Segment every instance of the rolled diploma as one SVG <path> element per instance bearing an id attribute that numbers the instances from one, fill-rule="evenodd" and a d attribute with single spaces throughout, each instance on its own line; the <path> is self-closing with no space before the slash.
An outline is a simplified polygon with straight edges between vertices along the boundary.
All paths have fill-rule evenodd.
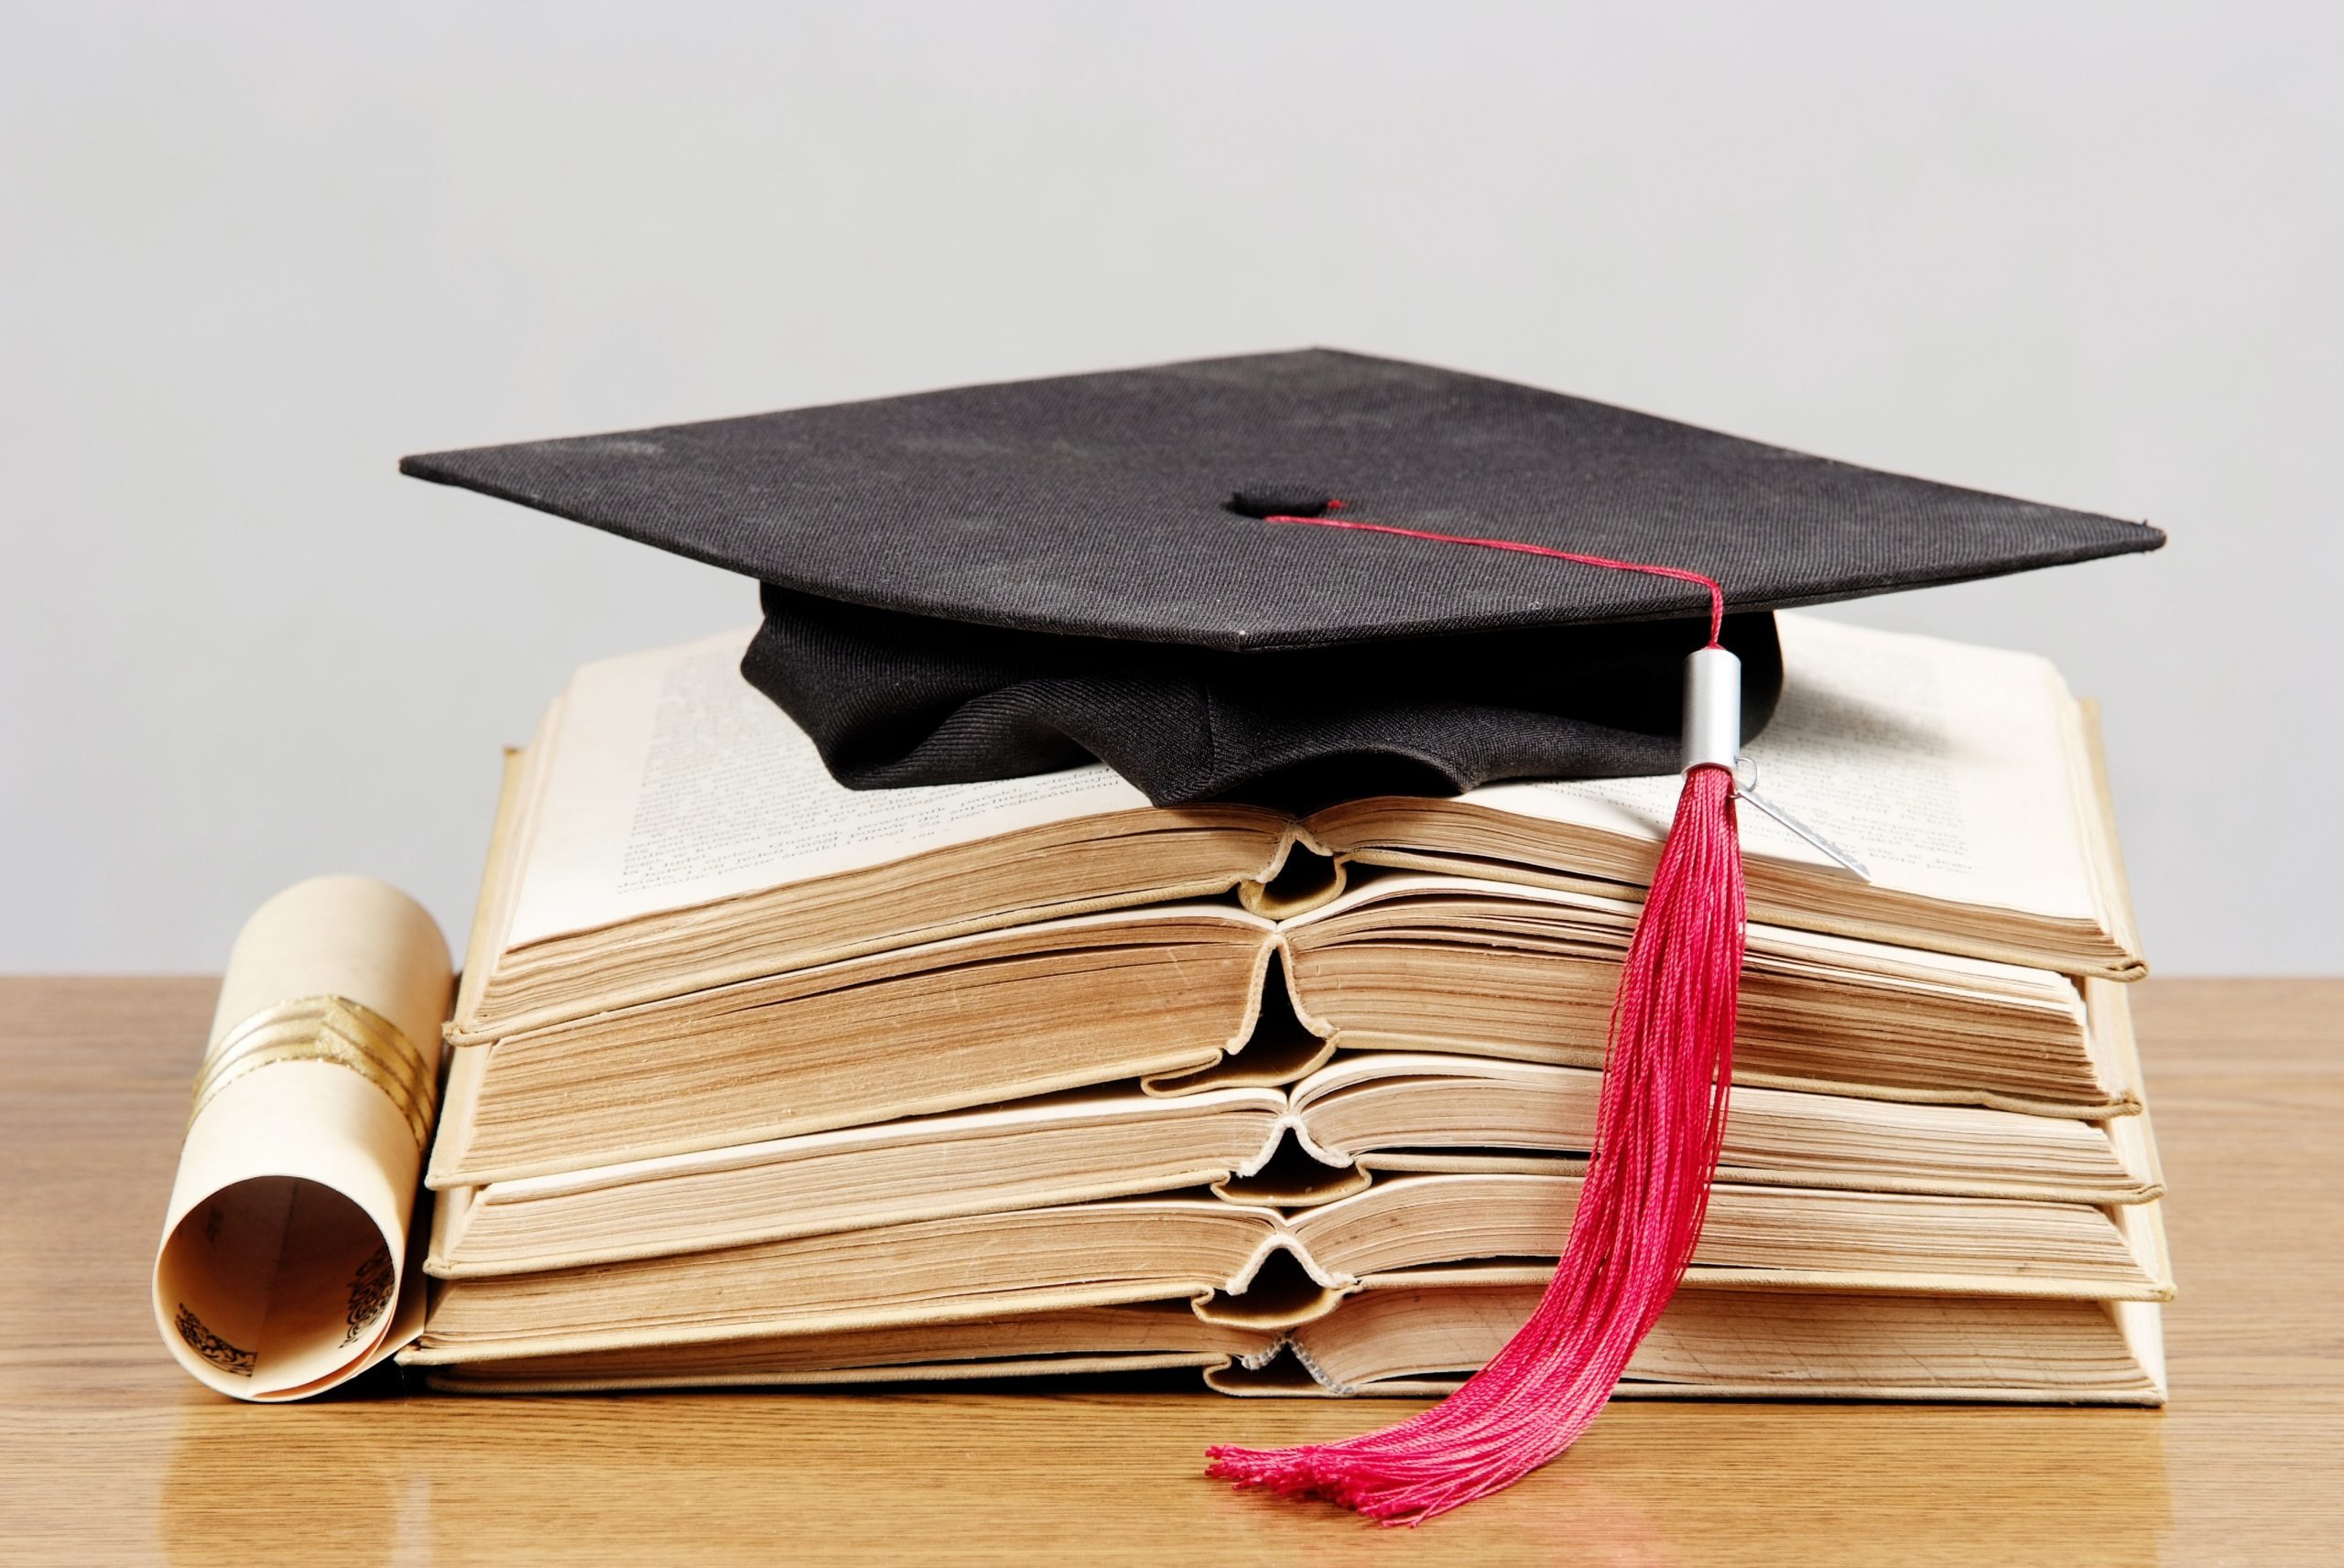
<path id="1" fill-rule="evenodd" d="M 429 914 L 403 892 L 368 878 L 335 875 L 299 883 L 267 901 L 240 932 L 224 978 L 154 1271 L 154 1304 L 163 1338 L 179 1363 L 207 1386 L 245 1400 L 288 1400 L 313 1395 L 359 1374 L 416 1337 L 425 1304 L 408 1248 L 451 980 L 448 946 Z M 404 1064 L 407 1075 L 377 1068 L 384 1061 Z M 249 1049 L 263 1035 L 273 1050 Z"/>

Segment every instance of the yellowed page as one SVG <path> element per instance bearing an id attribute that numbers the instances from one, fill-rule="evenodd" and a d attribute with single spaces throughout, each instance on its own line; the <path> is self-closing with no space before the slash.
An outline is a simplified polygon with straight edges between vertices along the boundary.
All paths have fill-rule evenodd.
<path id="1" fill-rule="evenodd" d="M 166 1346 L 206 1386 L 243 1400 L 284 1400 L 316 1393 L 355 1376 L 415 1338 L 423 1316 L 419 1272 L 409 1268 L 409 1240 L 450 977 L 447 945 L 428 914 L 406 895 L 370 879 L 340 875 L 299 883 L 266 903 L 240 934 L 225 976 L 154 1270 L 154 1306 Z"/>
<path id="2" fill-rule="evenodd" d="M 533 811 L 506 946 L 515 947 L 556 935 L 878 864 L 1026 828 L 1148 806 L 1145 796 L 1103 765 L 989 783 L 853 792 L 833 780 L 807 735 L 738 674 L 747 631 L 583 665 L 562 696 Z"/>
<path id="3" fill-rule="evenodd" d="M 1986 994 L 2019 998 L 2081 1018 L 2081 1003 L 2073 981 L 2045 968 L 1955 954 L 1921 950 L 1853 937 L 1755 923 L 1747 929 L 1751 949 L 1859 973 L 1923 976 L 1938 985 L 1970 987 Z M 1584 891 L 1444 873 L 1384 871 L 1356 883 L 1326 903 L 1280 923 L 1280 929 L 1300 935 L 1371 905 L 1395 905 L 1422 898 L 1485 899 L 1499 910 L 1532 903 L 1633 923 L 1641 914 L 1641 903 Z M 1741 827 L 1747 836 L 1753 821 L 1767 821 L 1759 812 L 1742 811 Z"/>
<path id="4" fill-rule="evenodd" d="M 2091 920 L 2099 915 L 2098 886 L 2080 817 L 2075 705 L 2055 666 L 2036 656 L 1785 614 L 1778 617 L 1785 666 L 1784 697 L 1770 724 L 1746 749 L 1757 767 L 1755 788 L 1861 860 L 1880 886 L 1915 895 L 2067 919 Z M 1679 791 L 1676 777 L 1491 785 L 1462 796 L 1469 804 L 1654 842 L 1663 838 Z M 1830 863 L 1758 811 L 1739 813 L 1746 854 L 1757 858 L 1825 868 Z"/>

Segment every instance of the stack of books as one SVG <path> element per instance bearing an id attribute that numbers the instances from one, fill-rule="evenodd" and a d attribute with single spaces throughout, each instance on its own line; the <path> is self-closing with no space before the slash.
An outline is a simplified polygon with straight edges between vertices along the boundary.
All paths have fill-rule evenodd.
<path id="1" fill-rule="evenodd" d="M 910 1379 L 1194 1367 L 1229 1393 L 1422 1394 L 1455 1386 L 1529 1315 L 1568 1231 L 1590 1152 L 1611 996 L 1677 781 L 1500 784 L 1452 798 L 1362 798 L 1299 816 L 1246 805 L 1157 807 L 1101 766 L 988 784 L 856 793 L 835 784 L 802 732 L 737 674 L 746 633 L 584 666 L 508 770 L 450 1034 L 453 1063 L 429 1165 L 433 1295 L 423 1336 L 402 1357 L 442 1388 L 480 1391 Z M 1686 1285 L 1633 1362 L 1623 1393 L 2159 1402 L 2158 1304 L 2173 1289 L 2124 983 L 2142 973 L 2090 715 L 2040 658 L 1784 616 L 1784 703 L 1750 751 L 1763 788 L 1867 862 L 1867 881 L 1745 812 L 1750 930 L 1730 1115 L 1713 1201 Z"/>

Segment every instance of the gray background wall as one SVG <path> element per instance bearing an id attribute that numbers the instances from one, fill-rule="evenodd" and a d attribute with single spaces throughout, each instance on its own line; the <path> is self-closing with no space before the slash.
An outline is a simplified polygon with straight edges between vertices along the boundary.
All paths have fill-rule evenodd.
<path id="1" fill-rule="evenodd" d="M 498 754 L 579 660 L 749 621 L 749 586 L 535 515 L 396 478 L 399 453 L 1188 356 L 1323 341 L 1527 380 L 1861 461 L 2156 521 L 2175 535 L 2164 556 L 1881 602 L 1855 617 L 2046 650 L 2106 705 L 2116 787 L 2151 955 L 2170 973 L 2344 968 L 2335 678 L 2344 412 L 2344 104 L 2328 79 L 2344 34 L 2333 7 L 2202 5 L 1339 5 L 10 6 L 0 77 L 0 969 L 215 968 L 247 909 L 281 883 L 325 869 L 366 869 L 415 889 L 455 932 L 469 914 Z"/>

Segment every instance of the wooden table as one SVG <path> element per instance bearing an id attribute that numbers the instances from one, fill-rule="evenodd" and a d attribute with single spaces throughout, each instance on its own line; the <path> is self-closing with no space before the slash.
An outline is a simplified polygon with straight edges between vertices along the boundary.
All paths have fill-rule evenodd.
<path id="1" fill-rule="evenodd" d="M 1344 1434 L 1396 1409 L 1170 1393 L 698 1395 L 491 1400 L 376 1395 L 282 1409 L 238 1405 L 201 1391 L 165 1357 L 147 1313 L 146 1275 L 214 986 L 206 979 L 0 979 L 0 1158 L 8 1224 L 0 1265 L 0 1561 L 325 1565 L 452 1563 L 1087 1562 L 1342 1563 L 1389 1560 L 1594 1564 L 2344 1562 L 2344 982 L 2151 981 L 2139 992 L 2138 1022 L 2170 1188 L 2169 1225 L 2183 1294 L 2167 1317 L 2174 1405 L 2165 1411 L 1636 1402 L 1613 1408 L 1573 1454 L 1509 1493 L 1416 1531 L 1380 1531 L 1335 1511 L 1233 1493 L 1198 1474 L 1208 1440 L 1277 1443 Z"/>

